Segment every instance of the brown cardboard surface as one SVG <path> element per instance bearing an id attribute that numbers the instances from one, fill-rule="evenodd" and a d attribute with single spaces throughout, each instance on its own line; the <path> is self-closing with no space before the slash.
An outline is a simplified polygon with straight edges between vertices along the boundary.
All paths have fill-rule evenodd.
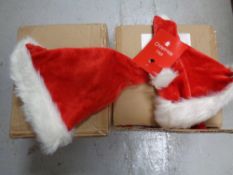
<path id="1" fill-rule="evenodd" d="M 89 24 L 85 25 L 56 25 L 34 26 L 26 26 L 19 28 L 18 32 L 17 41 L 27 36 L 30 36 L 35 39 L 39 43 L 45 47 L 49 48 L 66 47 L 107 47 L 107 43 L 108 39 L 107 34 L 107 29 L 106 25 L 102 24 Z M 109 106 L 104 109 L 91 117 L 80 125 L 75 129 L 75 135 L 80 136 L 103 136 L 108 134 L 109 128 L 109 124 L 111 112 L 111 106 Z M 12 109 L 10 129 L 10 136 L 14 138 L 31 137 L 35 136 L 29 124 L 25 120 L 24 115 L 20 107 L 22 104 L 21 100 L 13 94 L 12 101 Z"/>
<path id="2" fill-rule="evenodd" d="M 125 89 L 118 99 L 114 104 L 113 109 L 113 121 L 115 126 L 139 126 L 156 127 L 157 125 L 153 118 L 153 113 L 154 99 L 155 95 L 152 87 L 146 84 L 142 84 L 142 85 L 130 87 Z M 132 58 L 141 50 L 141 33 L 152 33 L 152 27 L 147 25 L 130 25 L 128 26 L 121 26 L 116 28 L 116 49 Z M 217 59 L 217 52 L 216 37 L 215 32 L 210 26 L 206 25 L 179 25 L 178 28 L 179 32 L 184 33 L 191 33 L 191 43 L 193 47 L 199 50 L 212 57 Z M 219 113 L 206 122 L 206 126 L 210 128 L 220 128 L 222 124 L 222 115 L 220 111 Z M 190 129 L 185 131 L 191 131 Z"/>

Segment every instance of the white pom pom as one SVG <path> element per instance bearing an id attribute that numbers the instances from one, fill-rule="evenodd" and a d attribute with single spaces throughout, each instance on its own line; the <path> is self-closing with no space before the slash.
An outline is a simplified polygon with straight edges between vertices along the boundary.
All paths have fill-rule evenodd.
<path id="1" fill-rule="evenodd" d="M 157 89 L 161 89 L 168 86 L 177 76 L 179 74 L 172 69 L 170 68 L 163 68 L 165 69 L 161 69 L 163 70 L 155 76 L 152 76 L 151 74 L 151 84 Z"/>
<path id="2" fill-rule="evenodd" d="M 170 20 L 170 19 L 167 15 L 163 14 L 159 14 L 161 15 L 157 15 L 159 16 L 165 20 Z"/>

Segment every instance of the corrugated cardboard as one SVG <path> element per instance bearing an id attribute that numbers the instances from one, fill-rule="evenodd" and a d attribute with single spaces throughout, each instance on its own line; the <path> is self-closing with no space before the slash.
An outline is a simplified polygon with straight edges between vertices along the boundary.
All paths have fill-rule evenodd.
<path id="1" fill-rule="evenodd" d="M 68 47 L 107 47 L 107 43 L 108 39 L 107 34 L 107 29 L 106 25 L 101 24 L 87 25 L 56 25 L 34 26 L 28 26 L 22 27 L 18 30 L 18 34 L 17 39 L 19 40 L 27 36 L 31 36 L 42 45 L 47 48 Z M 103 136 L 108 134 L 109 128 L 109 123 L 111 112 L 111 106 L 109 106 L 104 109 L 98 113 L 90 117 L 88 120 L 84 122 L 75 129 L 75 135 L 80 136 Z M 12 108 L 11 120 L 10 131 L 10 136 L 14 138 L 29 137 L 33 137 L 34 134 L 29 124 L 25 120 L 24 115 L 20 107 L 22 103 L 19 98 L 17 98 L 13 93 Z"/>
<path id="2" fill-rule="evenodd" d="M 135 126 L 154 127 L 158 127 L 153 118 L 153 111 L 155 94 L 153 88 L 146 84 L 126 88 L 114 104 L 113 117 L 113 121 L 115 126 Z M 116 32 L 116 49 L 132 58 L 141 50 L 141 34 L 146 33 L 152 33 L 152 27 L 144 25 L 134 25 L 130 26 L 123 26 L 117 27 Z M 179 32 L 184 33 L 190 33 L 191 37 L 191 45 L 195 48 L 214 58 L 217 58 L 217 52 L 216 37 L 215 32 L 210 26 L 206 25 L 179 25 L 178 28 Z M 220 111 L 218 114 L 206 122 L 206 126 L 210 128 L 220 128 L 222 124 L 222 115 Z M 194 131 L 189 129 L 188 132 L 192 132 Z M 171 130 L 176 132 L 180 130 L 178 130 Z"/>

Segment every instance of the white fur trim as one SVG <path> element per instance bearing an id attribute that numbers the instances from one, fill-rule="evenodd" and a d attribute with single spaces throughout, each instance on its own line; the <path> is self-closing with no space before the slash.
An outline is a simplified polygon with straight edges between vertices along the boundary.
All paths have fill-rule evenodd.
<path id="1" fill-rule="evenodd" d="M 11 78 L 13 79 L 16 86 L 15 91 L 17 96 L 21 98 L 24 104 L 23 109 L 25 113 L 26 120 L 32 125 L 32 127 L 36 134 L 39 141 L 42 145 L 42 150 L 47 154 L 51 154 L 56 151 L 57 148 L 66 145 L 72 141 L 72 134 L 67 129 L 61 117 L 61 115 L 56 105 L 52 100 L 48 91 L 44 83 L 43 79 L 37 71 L 33 67 L 31 59 L 30 54 L 25 46 L 26 43 L 31 43 L 37 44 L 34 40 L 30 38 L 26 38 L 18 43 L 11 56 Z"/>
<path id="2" fill-rule="evenodd" d="M 170 19 L 167 15 L 163 14 L 159 14 L 161 15 L 157 15 L 159 16 L 163 19 L 166 20 L 170 20 Z"/>
<path id="3" fill-rule="evenodd" d="M 178 73 L 174 71 L 172 70 L 174 69 L 168 68 L 163 68 L 162 71 L 157 74 L 158 75 L 152 76 L 151 74 L 150 78 L 151 76 L 151 84 L 157 89 L 161 89 L 166 87 L 177 77 Z"/>
<path id="4" fill-rule="evenodd" d="M 230 83 L 225 89 L 220 92 L 211 95 L 198 98 L 184 99 L 178 102 L 172 102 L 159 97 L 157 98 L 156 102 L 155 119 L 157 123 L 161 126 L 165 128 L 188 128 L 194 125 L 207 120 L 217 113 L 220 109 L 230 101 L 233 99 L 233 83 Z"/>

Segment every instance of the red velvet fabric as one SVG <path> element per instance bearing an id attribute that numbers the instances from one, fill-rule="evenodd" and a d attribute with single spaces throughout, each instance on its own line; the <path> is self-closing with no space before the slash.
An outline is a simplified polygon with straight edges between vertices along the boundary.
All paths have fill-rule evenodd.
<path id="1" fill-rule="evenodd" d="M 61 114 L 62 118 L 69 130 L 93 114 L 105 107 L 116 99 L 125 86 L 135 85 L 149 81 L 147 73 L 132 62 L 127 56 L 108 48 L 63 48 L 50 50 L 31 44 L 27 44 L 26 46 L 31 55 L 33 66 L 40 74 L 43 79 L 52 99 L 57 106 Z M 188 46 L 188 48 L 175 63 L 172 68 L 179 73 L 178 77 L 167 87 L 157 91 L 159 96 L 177 103 L 180 99 L 188 99 L 192 97 L 199 97 L 208 95 L 220 91 L 233 81 L 232 76 L 233 74 L 231 70 L 225 67 L 220 63 L 192 48 Z M 156 33 L 159 29 L 163 29 L 171 33 L 173 36 L 178 37 L 177 28 L 175 23 L 171 21 L 166 21 L 159 17 L 154 17 L 154 32 Z"/>
<path id="2" fill-rule="evenodd" d="M 188 46 L 186 51 L 184 51 L 180 58 L 178 58 L 172 68 L 180 74 L 177 77 L 169 86 L 158 91 L 159 96 L 172 101 L 176 102 L 183 99 L 188 99 L 192 97 L 200 97 L 210 95 L 214 93 L 218 92 L 224 89 L 227 85 L 233 81 L 233 73 L 231 70 L 215 60 L 189 46 Z M 162 29 L 167 31 L 176 37 L 179 37 L 177 31 L 177 27 L 175 23 L 171 21 L 164 20 L 159 17 L 154 17 L 154 30 L 155 34 L 158 30 Z"/>
<path id="3" fill-rule="evenodd" d="M 90 115 L 95 113 L 102 109 L 115 100 L 123 89 L 127 86 L 148 82 L 149 81 L 147 73 L 145 72 L 134 63 L 126 56 L 113 50 L 106 48 L 63 48 L 50 50 L 31 44 L 27 44 L 26 46 L 30 53 L 34 67 L 40 74 L 43 79 L 52 99 L 59 108 L 62 118 L 69 130 L 77 124 L 88 118 Z"/>

